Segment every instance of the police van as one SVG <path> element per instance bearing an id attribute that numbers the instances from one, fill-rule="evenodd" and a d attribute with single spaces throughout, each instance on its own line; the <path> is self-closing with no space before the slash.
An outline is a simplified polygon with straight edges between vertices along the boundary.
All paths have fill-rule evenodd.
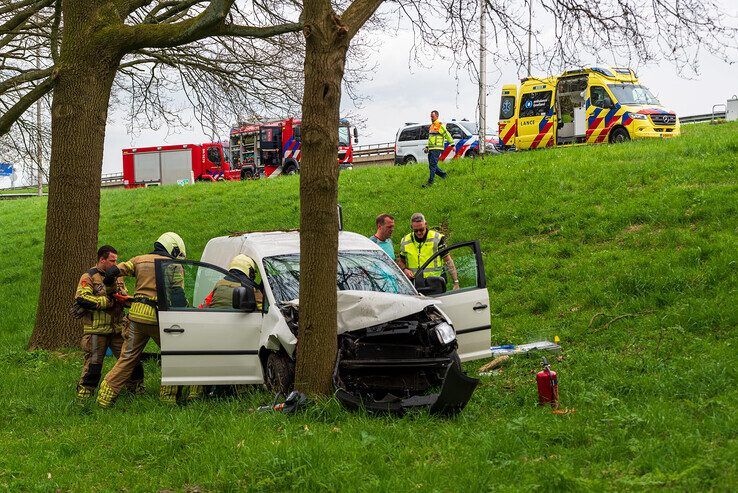
<path id="1" fill-rule="evenodd" d="M 680 135 L 680 123 L 675 113 L 663 107 L 657 98 L 644 86 L 640 84 L 634 71 L 628 68 L 613 68 L 591 67 L 567 71 L 556 77 L 523 79 L 520 86 L 513 84 L 503 86 L 499 120 L 499 136 L 503 148 L 532 149 L 571 144 L 612 143 L 645 138 L 668 138 Z"/>
<path id="2" fill-rule="evenodd" d="M 395 148 L 395 164 L 409 164 L 428 161 L 426 148 L 428 141 L 430 124 L 409 123 L 399 129 L 396 135 Z M 447 143 L 438 161 L 444 161 L 463 157 L 474 158 L 479 154 L 479 138 L 477 125 L 465 119 L 459 121 L 455 120 L 444 124 L 454 140 L 453 144 Z M 485 140 L 487 144 L 485 151 L 489 153 L 497 153 L 498 138 L 489 135 Z"/>

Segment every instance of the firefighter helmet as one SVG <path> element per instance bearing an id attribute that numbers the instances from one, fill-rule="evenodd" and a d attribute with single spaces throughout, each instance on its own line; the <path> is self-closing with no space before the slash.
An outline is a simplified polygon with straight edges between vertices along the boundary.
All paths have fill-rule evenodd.
<path id="1" fill-rule="evenodd" d="M 241 272 L 251 279 L 258 285 L 261 281 L 259 271 L 254 260 L 250 257 L 244 254 L 239 254 L 232 259 L 228 267 L 229 270 L 237 270 Z"/>
<path id="2" fill-rule="evenodd" d="M 158 237 L 157 243 L 161 244 L 170 255 L 175 258 L 186 258 L 186 251 L 184 242 L 180 236 L 173 232 L 167 232 Z"/>

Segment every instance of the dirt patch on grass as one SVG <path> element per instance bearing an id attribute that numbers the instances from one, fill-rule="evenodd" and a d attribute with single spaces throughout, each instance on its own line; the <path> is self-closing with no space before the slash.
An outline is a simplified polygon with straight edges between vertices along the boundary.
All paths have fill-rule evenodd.
<path id="1" fill-rule="evenodd" d="M 643 224 L 631 224 L 622 231 L 626 234 L 635 233 L 639 232 L 643 229 L 645 225 Z"/>

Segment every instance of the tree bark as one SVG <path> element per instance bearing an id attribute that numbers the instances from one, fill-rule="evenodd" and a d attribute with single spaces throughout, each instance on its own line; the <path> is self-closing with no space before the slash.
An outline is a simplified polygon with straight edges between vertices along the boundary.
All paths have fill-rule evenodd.
<path id="1" fill-rule="evenodd" d="M 54 349 L 79 345 L 81 325 L 68 314 L 79 277 L 94 264 L 99 220 L 100 185 L 107 113 L 113 81 L 121 58 L 113 40 L 101 34 L 102 30 L 116 20 L 105 7 L 109 3 L 104 1 L 64 2 L 63 9 L 65 27 L 58 67 L 58 77 L 52 101 L 52 143 L 50 165 L 50 181 L 41 287 L 34 329 L 29 344 L 29 349 Z"/>
<path id="2" fill-rule="evenodd" d="M 303 14 L 306 43 L 304 94 L 302 108 L 302 128 L 303 150 L 300 180 L 301 227 L 300 232 L 301 265 L 300 294 L 300 313 L 295 388 L 310 395 L 330 395 L 332 391 L 332 376 L 337 350 L 337 314 L 336 277 L 338 242 L 338 220 L 337 205 L 338 183 L 337 151 L 341 88 L 349 42 L 346 29 L 327 1 L 305 1 Z"/>

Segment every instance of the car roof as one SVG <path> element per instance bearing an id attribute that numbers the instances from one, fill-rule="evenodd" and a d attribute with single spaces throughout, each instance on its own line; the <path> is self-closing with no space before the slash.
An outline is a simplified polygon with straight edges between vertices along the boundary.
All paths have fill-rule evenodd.
<path id="1" fill-rule="evenodd" d="M 271 231 L 269 232 L 252 232 L 213 238 L 207 244 L 202 256 L 202 261 L 225 268 L 233 257 L 241 253 L 248 255 L 259 263 L 265 258 L 278 255 L 299 254 L 300 250 L 300 240 L 299 231 Z M 341 231 L 339 235 L 339 251 L 360 250 L 383 250 L 368 238 L 364 236 L 353 232 Z"/>

